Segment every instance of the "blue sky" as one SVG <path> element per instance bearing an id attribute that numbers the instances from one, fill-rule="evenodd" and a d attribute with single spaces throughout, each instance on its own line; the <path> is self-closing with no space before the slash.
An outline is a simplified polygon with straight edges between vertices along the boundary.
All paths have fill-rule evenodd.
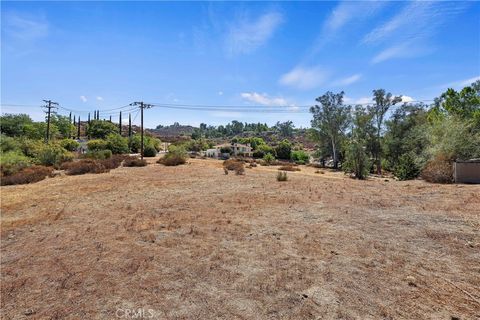
<path id="1" fill-rule="evenodd" d="M 26 112 L 39 121 L 44 117 L 39 106 L 42 99 L 53 99 L 66 108 L 77 110 L 84 120 L 88 111 L 120 107 L 138 100 L 154 103 L 243 106 L 263 106 L 274 109 L 284 105 L 290 113 L 275 114 L 232 111 L 199 111 L 153 108 L 145 112 L 145 122 L 148 127 L 176 122 L 197 125 L 202 122 L 218 125 L 232 120 L 273 123 L 292 119 L 296 126 L 309 126 L 311 116 L 300 107 L 314 104 L 315 98 L 327 91 L 345 91 L 347 103 L 368 103 L 373 89 L 382 88 L 404 97 L 405 101 L 432 99 L 448 87 L 460 88 L 480 77 L 480 2 L 373 2 L 85 2 L 1 2 L 1 102 L 25 106 L 2 106 L 2 112 Z"/>

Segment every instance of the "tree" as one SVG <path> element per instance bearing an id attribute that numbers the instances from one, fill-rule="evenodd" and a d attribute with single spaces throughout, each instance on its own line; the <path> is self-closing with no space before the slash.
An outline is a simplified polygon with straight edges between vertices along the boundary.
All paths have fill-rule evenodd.
<path id="1" fill-rule="evenodd" d="M 279 144 L 275 149 L 277 158 L 279 159 L 290 160 L 291 158 L 291 143 L 286 139 L 285 139 L 279 143 Z"/>
<path id="2" fill-rule="evenodd" d="M 8 136 L 22 136 L 24 133 L 24 129 L 25 125 L 32 124 L 33 122 L 31 118 L 26 114 L 5 114 L 0 117 L 0 132 Z"/>
<path id="3" fill-rule="evenodd" d="M 107 147 L 108 150 L 112 151 L 113 154 L 122 154 L 129 153 L 128 141 L 127 139 L 122 137 L 116 132 L 115 133 L 111 133 L 106 137 Z M 115 124 L 114 127 L 116 128 Z"/>
<path id="4" fill-rule="evenodd" d="M 310 111 L 313 115 L 313 119 L 311 122 L 312 128 L 319 131 L 320 136 L 327 136 L 330 141 L 333 156 L 334 168 L 338 168 L 339 156 L 338 158 L 341 137 L 343 134 L 349 123 L 350 107 L 343 105 L 343 99 L 344 93 L 343 91 L 337 94 L 335 94 L 329 91 L 315 100 L 321 104 L 310 107 Z"/>
<path id="5" fill-rule="evenodd" d="M 293 122 L 289 120 L 290 121 L 282 122 L 283 123 L 277 122 L 275 128 L 279 131 L 281 136 L 284 137 L 289 137 L 293 136 L 293 132 L 294 128 Z"/>
<path id="6" fill-rule="evenodd" d="M 399 163 L 401 158 L 404 154 L 421 155 L 428 142 L 425 132 L 427 123 L 427 113 L 424 104 L 409 105 L 405 104 L 396 110 L 390 119 L 385 122 L 386 128 L 386 132 L 384 137 L 385 157 L 387 161 L 389 170 L 395 170 Z M 403 163 L 408 163 L 409 159 L 404 156 Z"/>
<path id="7" fill-rule="evenodd" d="M 58 129 L 59 134 L 64 138 L 69 138 L 75 131 L 75 127 L 71 122 L 70 118 L 68 116 L 56 115 L 52 115 L 51 118 L 51 123 L 57 127 Z"/>
<path id="8" fill-rule="evenodd" d="M 365 152 L 364 144 L 360 141 L 356 139 L 353 139 L 347 143 L 345 150 L 345 161 L 342 167 L 345 172 L 353 173 L 355 178 L 362 180 L 366 178 L 368 174 L 370 165 L 368 158 Z"/>
<path id="9" fill-rule="evenodd" d="M 118 133 L 118 129 L 116 125 L 108 121 L 98 120 L 92 120 L 90 124 L 88 125 L 87 126 L 87 134 L 90 138 L 99 139 L 104 139 L 110 134 L 114 133 Z"/>
<path id="10" fill-rule="evenodd" d="M 375 104 L 370 106 L 369 107 L 371 113 L 372 113 L 375 126 L 376 126 L 376 145 L 374 150 L 377 170 L 377 174 L 381 174 L 382 171 L 381 166 L 381 157 L 382 153 L 381 138 L 381 132 L 384 119 L 385 115 L 391 106 L 396 104 L 402 101 L 402 96 L 394 96 L 390 93 L 386 93 L 385 89 L 379 89 L 373 90 L 374 100 Z"/>
<path id="11" fill-rule="evenodd" d="M 480 127 L 480 79 L 468 86 L 464 87 L 460 92 L 458 92 L 451 88 L 447 89 L 439 98 L 435 99 L 435 103 L 430 112 L 430 117 L 431 119 L 447 116 L 456 116 L 463 119 L 473 119 L 476 124 Z"/>

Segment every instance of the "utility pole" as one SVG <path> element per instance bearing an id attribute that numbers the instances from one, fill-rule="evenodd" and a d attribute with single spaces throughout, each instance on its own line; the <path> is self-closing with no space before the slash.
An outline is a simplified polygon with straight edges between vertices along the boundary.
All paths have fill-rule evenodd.
<path id="1" fill-rule="evenodd" d="M 43 100 L 43 101 L 48 104 L 45 106 L 44 107 L 48 109 L 45 111 L 47 114 L 47 125 L 46 138 L 45 142 L 48 143 L 50 136 L 50 121 L 51 117 L 52 109 L 57 109 L 58 103 L 50 100 Z"/>
<path id="2" fill-rule="evenodd" d="M 120 110 L 119 117 L 119 134 L 122 135 L 122 113 Z"/>
<path id="3" fill-rule="evenodd" d="M 135 102 L 129 105 L 139 106 L 140 107 L 141 117 L 141 158 L 143 161 L 144 153 L 144 136 L 143 117 L 143 110 L 146 108 L 150 108 L 154 106 L 150 104 L 146 104 L 142 101 L 143 102 Z"/>
<path id="4" fill-rule="evenodd" d="M 129 124 L 128 135 L 130 139 L 132 135 L 132 130 L 131 119 L 131 115 L 129 112 Z"/>
<path id="5" fill-rule="evenodd" d="M 72 116 L 71 118 L 72 114 L 70 111 L 69 116 L 69 124 L 68 137 L 70 140 L 71 136 L 71 128 Z"/>
<path id="6" fill-rule="evenodd" d="M 81 123 L 80 116 L 78 118 L 78 134 L 77 139 L 80 139 L 80 127 Z"/>

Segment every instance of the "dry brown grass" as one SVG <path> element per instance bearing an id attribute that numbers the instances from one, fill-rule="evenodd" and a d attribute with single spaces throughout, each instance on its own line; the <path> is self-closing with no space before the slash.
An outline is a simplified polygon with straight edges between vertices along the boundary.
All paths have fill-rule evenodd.
<path id="1" fill-rule="evenodd" d="M 153 309 L 158 319 L 423 319 L 478 319 L 478 287 L 480 236 L 479 225 L 480 185 L 438 185 L 417 181 L 399 182 L 373 178 L 367 181 L 352 180 L 339 173 L 314 174 L 315 168 L 302 167 L 302 171 L 291 175 L 288 183 L 275 183 L 276 168 L 258 167 L 239 179 L 223 176 L 221 161 L 192 159 L 190 165 L 171 167 L 153 165 L 134 169 L 121 167 L 101 175 L 63 176 L 30 185 L 2 187 L 1 243 L 2 257 L 1 280 L 1 317 L 7 319 L 21 318 L 44 319 L 114 319 L 117 308 L 140 308 Z"/>
<path id="2" fill-rule="evenodd" d="M 285 171 L 301 171 L 301 169 L 297 166 L 295 166 L 291 164 L 287 165 L 284 165 L 279 167 L 278 170 Z"/>

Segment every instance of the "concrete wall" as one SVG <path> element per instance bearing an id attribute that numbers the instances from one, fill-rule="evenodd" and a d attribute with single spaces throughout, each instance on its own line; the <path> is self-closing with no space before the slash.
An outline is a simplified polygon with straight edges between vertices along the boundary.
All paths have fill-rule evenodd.
<path id="1" fill-rule="evenodd" d="M 456 183 L 471 183 L 480 184 L 480 161 L 473 162 L 454 162 L 454 179 Z"/>

